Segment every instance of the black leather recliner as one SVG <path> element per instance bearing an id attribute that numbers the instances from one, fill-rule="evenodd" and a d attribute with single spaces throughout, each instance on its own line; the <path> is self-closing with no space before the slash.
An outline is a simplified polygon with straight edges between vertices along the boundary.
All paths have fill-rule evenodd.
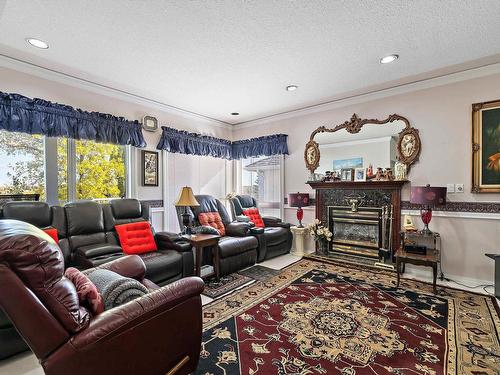
<path id="1" fill-rule="evenodd" d="M 289 223 L 285 223 L 279 218 L 268 216 L 261 216 L 265 226 L 263 231 L 254 231 L 254 234 L 259 241 L 258 256 L 258 263 L 287 253 L 291 250 L 293 238 Z M 238 195 L 230 200 L 231 207 L 233 218 L 243 215 L 243 210 L 253 208 L 257 208 L 257 201 L 252 197 L 248 195 Z"/>
<path id="2" fill-rule="evenodd" d="M 219 241 L 218 248 L 211 250 L 219 251 L 220 259 L 220 275 L 226 275 L 256 264 L 258 243 L 255 237 L 251 235 L 251 226 L 247 223 L 233 222 L 223 204 L 217 199 L 209 195 L 194 195 L 200 205 L 197 207 L 189 207 L 188 212 L 191 216 L 195 226 L 200 225 L 198 221 L 198 215 L 201 213 L 218 212 L 220 215 L 225 228 L 225 235 Z M 181 215 L 184 211 L 183 208 L 177 210 L 180 228 L 183 228 Z"/>
<path id="3" fill-rule="evenodd" d="M 67 248 L 71 255 L 70 264 L 83 269 L 94 267 L 124 256 L 115 229 L 115 225 L 133 222 L 149 220 L 149 207 L 142 204 L 136 199 L 116 199 L 107 204 L 99 204 L 93 201 L 80 201 L 69 203 L 64 206 L 67 222 L 67 238 L 59 243 L 61 248 Z M 169 236 L 158 233 L 154 237 L 159 251 L 139 255 L 143 260 L 146 266 L 146 277 L 158 285 L 162 286 L 181 278 L 193 275 L 194 262 L 191 248 L 187 242 L 173 241 Z"/>

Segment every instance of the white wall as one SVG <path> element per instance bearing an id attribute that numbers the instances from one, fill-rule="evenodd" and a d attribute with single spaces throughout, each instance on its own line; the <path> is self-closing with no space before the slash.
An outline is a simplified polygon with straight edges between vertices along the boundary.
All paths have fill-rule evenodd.
<path id="1" fill-rule="evenodd" d="M 304 148 L 313 130 L 322 125 L 332 127 L 347 120 L 355 113 L 362 118 L 374 118 L 383 119 L 394 113 L 407 117 L 412 125 L 419 129 L 422 143 L 422 152 L 419 160 L 412 168 L 408 177 L 413 185 L 430 185 L 444 186 L 448 183 L 464 183 L 466 192 L 462 194 L 449 194 L 448 199 L 452 201 L 500 201 L 500 194 L 471 194 L 471 103 L 500 99 L 500 74 L 493 74 L 488 76 L 450 83 L 410 92 L 375 97 L 357 98 L 343 105 L 326 106 L 316 112 L 290 114 L 285 117 L 265 120 L 236 126 L 232 136 L 235 140 L 248 138 L 253 136 L 280 133 L 288 134 L 288 145 L 290 154 L 285 161 L 285 193 L 301 191 L 315 192 L 306 184 L 309 174 L 303 161 Z M 500 220 L 489 219 L 487 215 L 478 218 L 458 217 L 435 217 L 431 223 L 431 228 L 440 231 L 443 239 L 444 257 L 443 267 L 448 274 L 482 280 L 492 281 L 494 272 L 493 262 L 484 256 L 485 252 L 500 252 Z M 295 210 L 285 209 L 285 219 L 296 223 Z M 312 221 L 314 217 L 314 210 L 308 209 L 305 213 L 304 223 Z M 403 190 L 403 199 L 409 200 L 409 184 Z"/>
<path id="2" fill-rule="evenodd" d="M 56 81 L 56 77 L 43 78 L 7 68 L 0 67 L 0 91 L 11 93 L 17 93 L 31 98 L 37 97 L 90 111 L 96 111 L 125 117 L 130 120 L 137 120 L 142 121 L 143 116 L 150 115 L 157 118 L 160 126 L 170 126 L 175 128 L 227 139 L 231 139 L 232 133 L 230 126 L 199 117 L 162 109 L 152 104 L 142 103 L 111 93 L 103 93 L 90 86 L 84 88 L 80 82 L 71 82 L 63 83 Z M 212 158 L 193 157 L 170 154 L 168 161 L 168 169 L 164 163 L 164 159 L 160 153 L 159 163 L 160 175 L 158 187 L 146 187 L 141 185 L 140 149 L 132 148 L 135 161 L 135 171 L 133 176 L 135 195 L 140 200 L 166 200 L 164 210 L 153 209 L 153 223 L 156 230 L 171 230 L 178 231 L 178 224 L 169 217 L 174 210 L 173 205 L 181 186 L 187 185 L 192 186 L 195 194 L 202 193 L 222 194 L 225 188 L 225 181 L 222 177 L 225 171 L 225 161 Z M 155 150 L 161 135 L 161 130 L 154 132 L 143 131 L 147 146 L 144 150 Z M 165 195 L 163 183 L 166 179 L 167 188 Z"/>

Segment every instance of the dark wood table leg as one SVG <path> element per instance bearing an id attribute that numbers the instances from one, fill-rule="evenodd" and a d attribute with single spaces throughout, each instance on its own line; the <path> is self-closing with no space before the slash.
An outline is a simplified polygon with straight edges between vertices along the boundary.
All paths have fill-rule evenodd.
<path id="1" fill-rule="evenodd" d="M 400 270 L 401 264 L 400 259 L 398 256 L 396 259 L 397 280 L 396 288 L 399 288 L 400 280 Z"/>
<path id="2" fill-rule="evenodd" d="M 199 277 L 201 277 L 201 271 L 202 251 L 202 247 L 195 247 L 196 252 L 195 269 L 195 275 Z"/>
<path id="3" fill-rule="evenodd" d="M 436 282 L 437 276 L 437 264 L 433 264 L 432 269 L 433 267 L 433 290 L 434 294 L 437 294 Z"/>
<path id="4" fill-rule="evenodd" d="M 218 281 L 220 280 L 220 253 L 219 248 L 218 246 L 214 246 L 213 251 L 213 256 L 214 270 L 217 282 Z"/>

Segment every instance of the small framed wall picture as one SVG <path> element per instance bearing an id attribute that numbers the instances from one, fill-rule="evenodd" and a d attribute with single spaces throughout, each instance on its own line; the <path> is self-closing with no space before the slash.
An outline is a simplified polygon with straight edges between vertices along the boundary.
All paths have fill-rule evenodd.
<path id="1" fill-rule="evenodd" d="M 355 168 L 354 173 L 354 181 L 366 181 L 366 170 L 363 168 Z"/>
<path id="2" fill-rule="evenodd" d="M 354 169 L 350 168 L 345 168 L 341 169 L 341 181 L 353 181 Z"/>
<path id="3" fill-rule="evenodd" d="M 159 170 L 158 152 L 152 151 L 141 150 L 141 154 L 142 184 L 144 186 L 158 186 L 159 175 L 158 168 Z"/>
<path id="4" fill-rule="evenodd" d="M 158 121 L 155 117 L 149 116 L 144 116 L 142 125 L 144 130 L 152 132 L 156 131 L 158 128 Z"/>

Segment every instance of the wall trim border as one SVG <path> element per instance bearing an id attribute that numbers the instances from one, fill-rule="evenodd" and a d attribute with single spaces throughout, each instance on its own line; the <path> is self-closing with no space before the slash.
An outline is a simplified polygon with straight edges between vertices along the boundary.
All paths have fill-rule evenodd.
<path id="1" fill-rule="evenodd" d="M 484 202 L 462 201 L 463 202 L 448 201 L 444 206 L 440 207 L 434 209 L 433 212 L 451 212 L 470 213 L 487 214 L 500 214 L 500 202 Z M 408 201 L 402 201 L 402 209 L 413 210 L 419 210 L 421 206 L 412 204 Z"/>
<path id="2" fill-rule="evenodd" d="M 41 78 L 60 83 L 99 94 L 137 104 L 142 105 L 187 118 L 205 121 L 210 125 L 230 130 L 234 128 L 232 124 L 177 107 L 152 99 L 138 95 L 122 90 L 64 73 L 32 63 L 5 55 L 0 53 L 0 67 L 2 67 L 28 74 Z"/>
<path id="3" fill-rule="evenodd" d="M 433 211 L 433 217 L 446 217 L 451 218 L 472 219 L 495 220 L 500 220 L 500 213 L 488 213 L 466 212 L 459 212 Z M 401 211 L 401 215 L 405 215 L 416 216 L 420 217 L 420 210 L 413 210 L 403 209 Z"/>

